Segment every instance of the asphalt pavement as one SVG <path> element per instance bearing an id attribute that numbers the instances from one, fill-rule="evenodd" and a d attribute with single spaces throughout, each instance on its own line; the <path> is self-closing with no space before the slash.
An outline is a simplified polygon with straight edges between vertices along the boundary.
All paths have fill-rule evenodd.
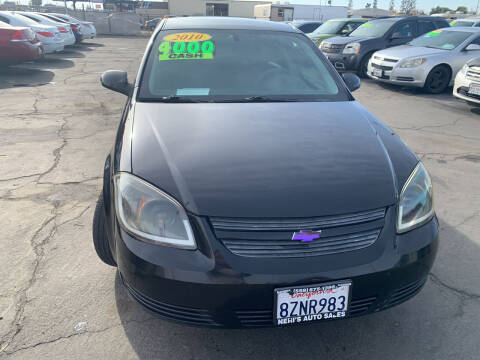
<path id="1" fill-rule="evenodd" d="M 145 38 L 112 37 L 94 39 L 38 62 L 0 70 L 0 359 L 231 359 L 437 359 L 480 359 L 480 112 L 453 97 L 450 93 L 435 95 L 364 81 L 355 97 L 395 131 L 416 152 L 432 175 L 435 195 L 435 205 L 441 226 L 441 244 L 436 262 L 424 290 L 410 301 L 389 310 L 362 317 L 296 327 L 240 330 L 220 330 L 188 327 L 158 319 L 131 300 L 121 283 L 115 269 L 100 262 L 95 253 L 91 237 L 91 225 L 95 203 L 101 188 L 101 175 L 106 154 L 113 144 L 115 132 L 126 98 L 100 87 L 99 74 L 108 69 L 127 70 L 133 80 L 147 42 Z"/>

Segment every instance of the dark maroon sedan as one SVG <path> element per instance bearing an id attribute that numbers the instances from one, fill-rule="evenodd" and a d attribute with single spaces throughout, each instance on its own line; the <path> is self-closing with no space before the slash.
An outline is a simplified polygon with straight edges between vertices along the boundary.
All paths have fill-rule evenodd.
<path id="1" fill-rule="evenodd" d="M 42 44 L 36 37 L 34 32 L 30 28 L 22 27 L 13 27 L 0 21 L 0 64 L 5 65 L 12 65 L 28 61 L 32 61 L 44 56 L 45 52 Z"/>

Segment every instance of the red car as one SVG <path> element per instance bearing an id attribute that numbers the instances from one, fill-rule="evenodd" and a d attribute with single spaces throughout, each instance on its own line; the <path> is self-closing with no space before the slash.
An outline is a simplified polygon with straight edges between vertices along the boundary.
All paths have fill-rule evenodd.
<path id="1" fill-rule="evenodd" d="M 36 37 L 34 32 L 30 28 L 20 27 L 13 27 L 0 21 L 0 64 L 5 65 L 11 65 L 23 62 L 35 60 L 44 56 L 45 52 L 42 44 Z"/>

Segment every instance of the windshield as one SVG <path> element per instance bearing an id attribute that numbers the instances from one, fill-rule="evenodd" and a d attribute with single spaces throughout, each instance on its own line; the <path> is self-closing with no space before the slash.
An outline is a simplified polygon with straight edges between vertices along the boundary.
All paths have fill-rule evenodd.
<path id="1" fill-rule="evenodd" d="M 139 100 L 152 101 L 246 101 L 345 101 L 350 99 L 343 87 L 338 85 L 335 74 L 326 63 L 320 52 L 308 38 L 297 33 L 244 30 L 207 30 L 183 32 L 169 30 L 158 33 L 143 71 L 139 92 Z"/>
<path id="2" fill-rule="evenodd" d="M 451 50 L 455 48 L 465 41 L 472 34 L 468 32 L 457 31 L 439 30 L 435 30 L 417 38 L 407 44 L 414 46 L 418 46 L 441 49 L 447 50 Z"/>
<path id="3" fill-rule="evenodd" d="M 474 26 L 475 22 L 474 21 L 460 20 L 455 20 L 450 23 L 451 28 L 452 27 L 470 27 Z"/>
<path id="4" fill-rule="evenodd" d="M 371 21 L 363 24 L 353 31 L 349 36 L 353 37 L 355 36 L 368 37 L 380 37 L 384 35 L 396 22 L 389 20 L 377 20 L 375 21 Z"/>
<path id="5" fill-rule="evenodd" d="M 341 21 L 329 20 L 316 29 L 312 34 L 312 35 L 333 34 L 337 34 L 341 29 L 346 22 L 345 21 Z"/>
<path id="6" fill-rule="evenodd" d="M 25 23 L 32 25 L 38 25 L 38 22 L 31 19 L 30 18 L 20 14 L 16 13 L 13 15 L 18 18 L 17 19 Z"/>

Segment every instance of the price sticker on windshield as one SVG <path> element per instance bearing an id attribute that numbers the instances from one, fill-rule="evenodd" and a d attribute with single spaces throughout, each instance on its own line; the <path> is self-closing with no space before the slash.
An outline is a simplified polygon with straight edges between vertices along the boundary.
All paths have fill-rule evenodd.
<path id="1" fill-rule="evenodd" d="M 215 45 L 213 41 L 210 41 L 212 35 L 200 33 L 178 33 L 174 34 L 168 35 L 163 38 L 164 41 L 159 45 L 158 49 L 159 53 L 158 58 L 159 61 L 168 60 L 175 60 L 188 59 L 192 60 L 213 59 L 214 57 Z"/>
<path id="2" fill-rule="evenodd" d="M 430 32 L 425 35 L 425 37 L 434 37 L 439 35 L 442 31 L 443 30 L 437 30 Z"/>

